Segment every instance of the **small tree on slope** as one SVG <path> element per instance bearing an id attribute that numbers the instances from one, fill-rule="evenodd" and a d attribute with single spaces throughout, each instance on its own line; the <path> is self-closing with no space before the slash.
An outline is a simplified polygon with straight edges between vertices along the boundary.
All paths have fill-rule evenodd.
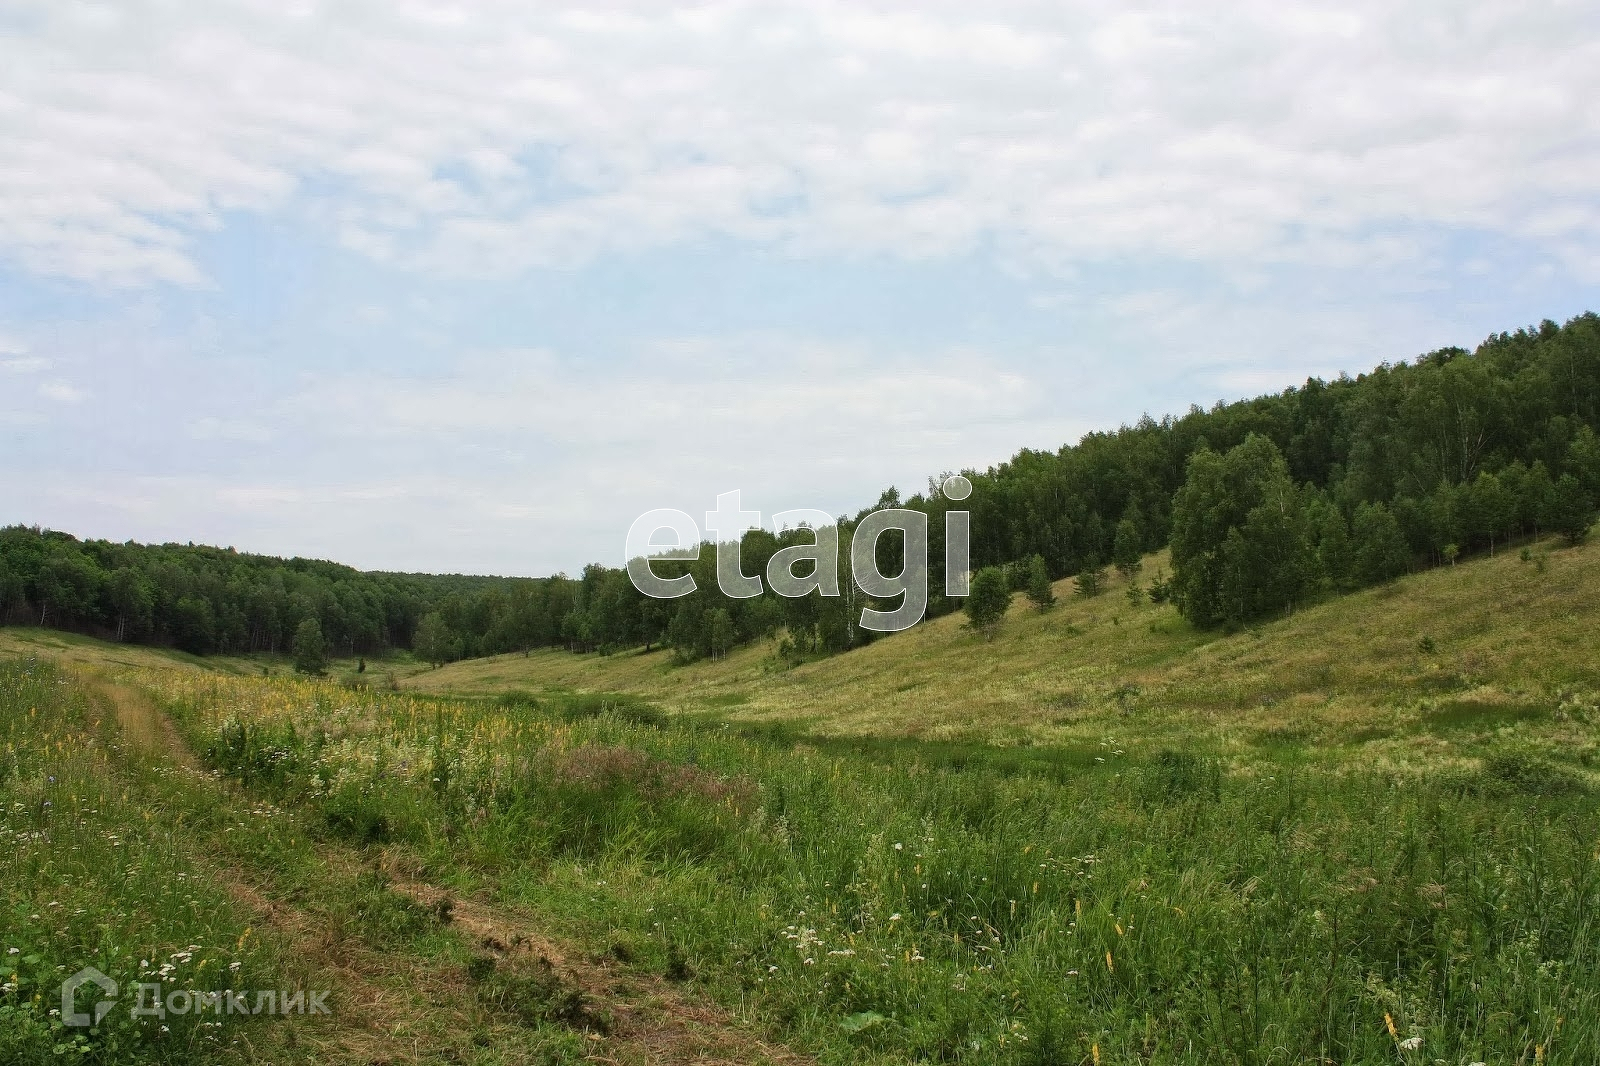
<path id="1" fill-rule="evenodd" d="M 1010 603 L 1010 592 L 1004 571 L 998 567 L 986 567 L 973 576 L 968 597 L 964 606 L 971 627 L 978 630 L 991 640 Z"/>
<path id="2" fill-rule="evenodd" d="M 1045 611 L 1055 604 L 1055 598 L 1043 555 L 1036 554 L 1029 560 L 1026 592 L 1030 600 L 1038 610 Z"/>

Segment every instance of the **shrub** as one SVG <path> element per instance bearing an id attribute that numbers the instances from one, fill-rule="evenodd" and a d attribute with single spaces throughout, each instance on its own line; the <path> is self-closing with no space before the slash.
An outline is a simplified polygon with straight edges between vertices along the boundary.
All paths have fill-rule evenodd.
<path id="1" fill-rule="evenodd" d="M 1029 563 L 1026 593 L 1028 597 L 1038 610 L 1043 611 L 1054 605 L 1055 598 L 1043 555 L 1034 554 Z"/>
<path id="2" fill-rule="evenodd" d="M 1010 589 L 1004 573 L 999 567 L 986 567 L 974 575 L 964 608 L 969 620 L 969 626 L 981 632 L 990 640 L 1002 620 L 1010 602 Z"/>
<path id="3" fill-rule="evenodd" d="M 1546 759 L 1521 751 L 1501 751 L 1484 758 L 1483 773 L 1490 792 L 1508 792 L 1532 795 L 1559 795 L 1584 790 L 1584 784 L 1574 773 Z"/>
<path id="4" fill-rule="evenodd" d="M 323 801 L 320 814 L 323 828 L 329 836 L 360 846 L 388 843 L 393 837 L 393 828 L 382 797 L 373 795 L 365 788 L 352 782 L 342 786 Z"/>

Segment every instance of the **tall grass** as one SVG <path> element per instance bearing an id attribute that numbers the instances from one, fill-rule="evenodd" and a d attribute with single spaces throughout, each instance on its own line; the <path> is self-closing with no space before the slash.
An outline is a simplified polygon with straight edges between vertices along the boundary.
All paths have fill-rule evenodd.
<path id="1" fill-rule="evenodd" d="M 1502 753 L 1479 770 L 1387 772 L 1270 759 L 1224 765 L 1192 750 L 1132 758 L 1117 747 L 996 761 L 987 751 L 880 744 L 857 751 L 660 721 L 639 704 L 567 697 L 470 702 L 359 692 L 306 682 L 150 675 L 196 747 L 222 772 L 299 811 L 328 838 L 409 855 L 434 877 L 524 904 L 581 939 L 678 979 L 694 979 L 828 1061 L 1345 1063 L 1600 1062 L 1600 981 L 1593 919 L 1600 881 L 1600 809 L 1583 780 L 1532 754 Z"/>
<path id="2" fill-rule="evenodd" d="M 240 1027 L 226 1029 L 211 1016 L 134 1017 L 131 1010 L 138 981 L 203 992 L 271 986 L 266 962 L 222 891 L 188 859 L 182 832 L 158 807 L 142 801 L 137 774 L 156 772 L 124 749 L 112 716 L 64 673 L 45 663 L 0 661 L 0 881 L 4 886 L 0 918 L 0 1062 L 22 1064 L 63 1061 L 183 1063 L 209 1061 L 227 1052 Z M 65 977 L 91 965 L 117 981 L 123 994 L 100 1025 L 85 1029 L 62 1025 L 59 990 Z M 93 998 L 85 990 L 79 1009 L 88 1010 Z"/>

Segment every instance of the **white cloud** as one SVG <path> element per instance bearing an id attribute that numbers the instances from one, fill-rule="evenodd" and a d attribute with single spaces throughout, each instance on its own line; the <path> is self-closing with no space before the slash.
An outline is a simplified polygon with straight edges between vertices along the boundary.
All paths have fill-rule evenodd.
<path id="1" fill-rule="evenodd" d="M 687 339 L 661 343 L 604 370 L 542 352 L 505 351 L 469 358 L 439 377 L 319 378 L 284 408 L 344 469 L 368 470 L 379 509 L 461 526 L 457 543 L 437 550 L 457 559 L 472 545 L 480 569 L 493 563 L 525 573 L 536 558 L 549 570 L 590 558 L 620 564 L 623 533 L 641 509 L 677 506 L 697 516 L 712 507 L 716 493 L 743 488 L 748 506 L 771 512 L 805 505 L 852 512 L 892 482 L 912 493 L 939 467 L 1002 460 L 1028 439 L 1052 446 L 1088 427 L 1048 408 L 1037 384 L 1000 366 L 987 353 L 951 350 L 913 357 L 771 335 Z M 229 495 L 232 504 L 261 500 L 339 523 L 338 511 L 360 512 L 348 484 L 327 499 Z M 395 482 L 388 462 L 411 448 L 423 455 L 416 480 Z"/>
<path id="2" fill-rule="evenodd" d="M 49 368 L 51 364 L 49 360 L 28 354 L 29 350 L 27 345 L 0 334 L 0 372 L 23 374 L 35 373 Z"/>
<path id="3" fill-rule="evenodd" d="M 78 404 L 86 395 L 79 389 L 67 382 L 58 380 L 43 382 L 38 389 L 38 394 L 46 399 L 65 404 Z"/>
<path id="4" fill-rule="evenodd" d="M 192 240 L 232 210 L 306 209 L 363 253 L 430 271 L 489 275 L 716 233 L 778 243 L 795 250 L 937 256 L 988 242 L 1017 261 L 1048 265 L 1141 254 L 1220 262 L 1275 258 L 1352 262 L 1376 254 L 1411 259 L 1434 228 L 1516 235 L 1584 270 L 1594 267 L 1600 222 L 1600 39 L 1592 6 L 1579 4 L 1238 3 L 1226 11 L 1167 3 L 820 3 L 782 8 L 742 1 L 679 7 L 641 0 L 571 6 L 482 3 L 463 10 L 426 2 L 295 8 L 247 0 L 202 6 L 147 3 L 108 8 L 42 1 L 13 10 L 0 34 L 0 249 L 34 271 L 114 283 L 202 282 Z"/>
<path id="5" fill-rule="evenodd" d="M 270 440 L 272 435 L 268 429 L 254 422 L 232 419 L 221 419 L 214 417 L 205 417 L 190 423 L 188 427 L 189 435 L 194 439 L 204 441 L 219 440 L 258 443 Z"/>

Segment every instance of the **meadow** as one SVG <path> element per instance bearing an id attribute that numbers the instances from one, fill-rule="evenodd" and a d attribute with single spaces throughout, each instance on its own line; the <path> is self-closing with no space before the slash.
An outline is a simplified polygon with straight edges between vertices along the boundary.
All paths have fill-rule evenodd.
<path id="1" fill-rule="evenodd" d="M 395 682 L 408 692 L 489 695 L 517 692 L 624 692 L 676 714 L 744 724 L 776 724 L 829 738 L 895 738 L 1005 746 L 1095 747 L 1109 739 L 1132 752 L 1199 745 L 1248 765 L 1266 749 L 1283 748 L 1332 764 L 1405 765 L 1470 764 L 1486 742 L 1518 741 L 1565 760 L 1594 756 L 1594 736 L 1577 718 L 1600 693 L 1600 546 L 1566 547 L 1554 538 L 1401 578 L 1389 584 L 1309 605 L 1291 616 L 1233 632 L 1195 630 L 1169 605 L 1128 597 L 1130 583 L 1146 588 L 1168 569 L 1165 553 L 1148 556 L 1132 582 L 1112 572 L 1106 593 L 1087 599 L 1074 596 L 1071 580 L 1056 583 L 1057 606 L 1041 614 L 1019 594 L 993 641 L 969 630 L 960 615 L 945 616 L 849 653 L 791 667 L 776 655 L 776 641 L 738 649 L 723 660 L 674 665 L 669 651 L 577 655 L 548 650 L 404 670 Z"/>
<path id="2" fill-rule="evenodd" d="M 790 667 L 762 647 L 675 669 L 660 655 L 509 657 L 427 671 L 408 663 L 320 681 L 260 672 L 276 664 L 190 662 L 69 640 L 52 666 L 24 633 L 0 631 L 16 659 L 0 669 L 8 907 L 0 916 L 7 966 L 5 1061 L 54 1061 L 58 1046 L 89 1062 L 386 1062 L 1551 1063 L 1600 1062 L 1600 985 L 1593 924 L 1600 883 L 1600 808 L 1594 778 L 1596 551 L 1534 545 L 1329 602 L 1233 635 L 1195 633 L 1167 607 L 1129 599 L 1124 586 L 1038 614 L 1019 602 L 992 643 L 947 617 L 841 657 Z M 187 953 L 181 979 L 203 988 L 331 988 L 332 1016 L 122 1023 L 84 1034 L 51 1022 L 51 981 L 89 962 L 126 981 Z"/>

